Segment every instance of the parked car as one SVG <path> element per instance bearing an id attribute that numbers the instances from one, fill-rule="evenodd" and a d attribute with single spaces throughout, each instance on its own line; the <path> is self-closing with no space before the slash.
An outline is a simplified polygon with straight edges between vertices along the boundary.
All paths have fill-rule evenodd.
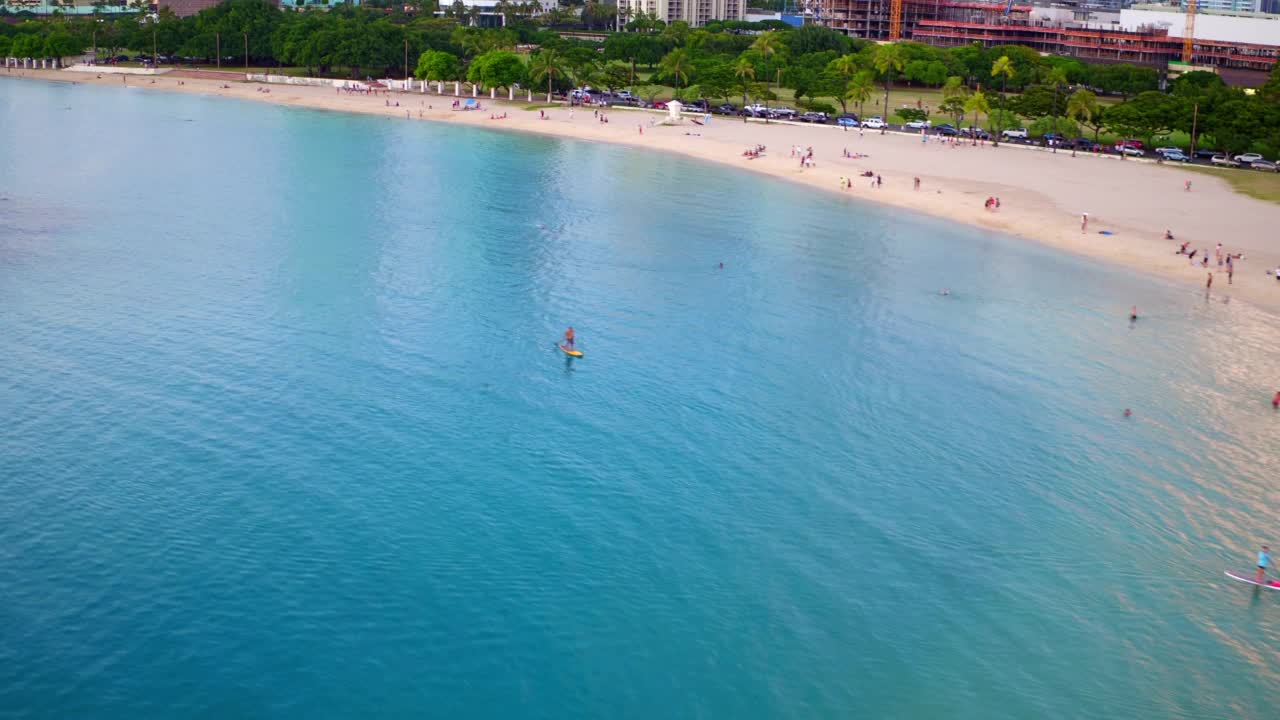
<path id="1" fill-rule="evenodd" d="M 1188 162 L 1192 159 L 1177 148 L 1165 149 L 1167 151 L 1160 154 L 1163 159 L 1167 161 Z"/>
<path id="2" fill-rule="evenodd" d="M 711 110 L 712 112 L 720 114 L 731 115 L 737 114 L 738 109 L 734 104 L 726 103 L 717 106 Z"/>
<path id="3" fill-rule="evenodd" d="M 824 112 L 810 111 L 802 114 L 798 119 L 804 122 L 824 124 L 828 123 L 828 115 Z"/>
<path id="4" fill-rule="evenodd" d="M 1024 140 L 1029 138 L 1029 129 L 1025 128 L 1014 128 L 1003 130 L 1001 134 L 1003 139 L 1020 139 Z"/>
<path id="5" fill-rule="evenodd" d="M 1273 172 L 1280 171 L 1280 167 L 1274 162 L 1263 159 L 1254 161 L 1250 164 L 1251 169 Z"/>
<path id="6" fill-rule="evenodd" d="M 1170 152 L 1181 152 L 1179 148 L 1169 146 L 1171 147 L 1163 147 L 1157 148 L 1153 151 L 1158 155 L 1164 155 Z"/>
<path id="7" fill-rule="evenodd" d="M 837 117 L 836 124 L 842 127 L 858 127 L 860 124 L 856 116 L 849 114 L 844 114 Z"/>
<path id="8" fill-rule="evenodd" d="M 907 123 L 904 127 L 913 130 L 921 130 L 931 127 L 931 121 L 927 120 L 914 120 Z"/>
<path id="9" fill-rule="evenodd" d="M 794 109 L 786 106 L 779 106 L 781 107 L 773 108 L 769 113 L 771 117 L 778 119 L 794 119 L 797 113 Z"/>
<path id="10" fill-rule="evenodd" d="M 683 103 L 683 109 L 692 112 L 700 112 L 705 113 L 709 111 L 709 106 L 706 100 L 697 100 Z"/>
<path id="11" fill-rule="evenodd" d="M 1055 133 L 1046 133 L 1041 138 L 1042 143 L 1047 146 L 1051 143 L 1061 146 L 1066 143 L 1066 139 L 1063 135 Z"/>
<path id="12" fill-rule="evenodd" d="M 1133 148 L 1140 150 L 1144 150 L 1144 144 L 1142 141 L 1134 139 L 1130 139 L 1115 143 L 1117 148 L 1121 146 Z"/>
<path id="13" fill-rule="evenodd" d="M 629 100 L 633 98 L 632 92 L 625 90 L 620 90 L 615 93 L 617 98 L 624 101 Z"/>
<path id="14" fill-rule="evenodd" d="M 983 140 L 991 140 L 991 134 L 987 131 L 981 128 L 970 126 L 961 130 L 961 135 L 971 138 L 975 138 Z"/>
<path id="15" fill-rule="evenodd" d="M 887 123 L 880 117 L 876 116 L 863 120 L 861 123 L 863 127 L 871 129 L 882 129 L 887 127 Z"/>
<path id="16" fill-rule="evenodd" d="M 1136 157 L 1140 157 L 1145 156 L 1145 151 L 1139 148 L 1128 145 L 1118 145 L 1114 148 L 1117 152 L 1127 156 Z"/>
<path id="17" fill-rule="evenodd" d="M 658 101 L 653 103 L 651 107 L 655 109 L 667 109 L 667 101 Z"/>
<path id="18" fill-rule="evenodd" d="M 933 132 L 938 135 L 947 136 L 955 136 L 959 134 L 958 128 L 948 123 L 944 123 L 934 127 Z"/>
<path id="19" fill-rule="evenodd" d="M 1263 156 L 1257 153 L 1244 153 L 1246 154 L 1236 155 L 1233 159 L 1239 163 L 1247 165 L 1260 160 L 1264 160 Z"/>
<path id="20" fill-rule="evenodd" d="M 765 105 L 758 103 L 746 106 L 741 110 L 742 114 L 754 116 L 762 116 L 768 109 Z"/>
<path id="21" fill-rule="evenodd" d="M 1230 167 L 1239 167 L 1240 163 L 1237 161 L 1224 154 L 1213 155 L 1210 162 L 1215 165 Z"/>
<path id="22" fill-rule="evenodd" d="M 1217 151 L 1207 148 L 1196 149 L 1193 154 L 1193 158 L 1198 159 L 1210 159 L 1219 154 Z"/>

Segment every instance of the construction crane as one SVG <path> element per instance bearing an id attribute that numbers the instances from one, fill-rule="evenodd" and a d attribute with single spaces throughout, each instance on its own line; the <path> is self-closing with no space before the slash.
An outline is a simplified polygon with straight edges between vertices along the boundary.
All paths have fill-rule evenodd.
<path id="1" fill-rule="evenodd" d="M 1191 64 L 1193 53 L 1194 33 L 1195 19 L 1197 11 L 1197 0 L 1185 0 L 1186 6 L 1185 26 L 1182 51 L 1182 62 L 1186 64 Z"/>
<path id="2" fill-rule="evenodd" d="M 889 40 L 895 42 L 901 40 L 901 31 L 903 8 L 903 4 L 902 0 L 891 0 L 890 7 L 890 17 Z"/>

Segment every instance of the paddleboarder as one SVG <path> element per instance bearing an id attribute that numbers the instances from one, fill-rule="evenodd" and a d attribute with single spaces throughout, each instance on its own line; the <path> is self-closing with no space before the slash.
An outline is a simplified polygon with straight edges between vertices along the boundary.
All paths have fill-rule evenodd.
<path id="1" fill-rule="evenodd" d="M 575 349 L 574 344 L 575 335 L 573 327 L 571 326 L 564 332 L 564 346 L 570 350 Z"/>
<path id="2" fill-rule="evenodd" d="M 1258 554 L 1256 582 L 1261 584 L 1267 567 L 1270 561 L 1268 546 L 1263 545 Z"/>

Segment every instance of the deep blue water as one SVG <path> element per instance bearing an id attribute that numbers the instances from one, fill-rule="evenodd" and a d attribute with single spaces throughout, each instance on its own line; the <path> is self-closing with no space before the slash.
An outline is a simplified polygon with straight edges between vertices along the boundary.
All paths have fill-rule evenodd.
<path id="1" fill-rule="evenodd" d="M 1227 581 L 1224 568 L 1249 569 L 1258 542 L 1276 544 L 1280 422 L 1267 403 L 1280 379 L 1274 318 L 1216 290 L 1209 296 L 1000 237 L 714 167 L 606 146 L 138 91 L 0 81 L 0 718 L 438 717 L 443 718 L 1274 718 L 1280 695 L 1280 597 Z M 586 359 L 567 363 L 553 342 L 572 323 Z"/>

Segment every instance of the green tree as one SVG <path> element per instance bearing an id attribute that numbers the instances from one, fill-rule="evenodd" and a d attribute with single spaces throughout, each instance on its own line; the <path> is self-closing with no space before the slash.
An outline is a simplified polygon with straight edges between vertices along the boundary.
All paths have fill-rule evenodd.
<path id="1" fill-rule="evenodd" d="M 903 45 L 899 43 L 892 43 L 879 46 L 875 49 L 873 63 L 876 70 L 884 81 L 884 117 L 887 123 L 889 116 L 889 96 L 895 73 L 902 71 L 905 64 Z M 885 129 L 881 127 L 881 134 L 885 134 Z"/>
<path id="2" fill-rule="evenodd" d="M 1148 91 L 1137 94 L 1133 99 L 1108 108 L 1106 112 L 1106 125 L 1126 137 L 1140 138 L 1150 145 L 1155 136 L 1167 134 L 1178 119 L 1179 105 L 1175 99 L 1158 91 Z"/>
<path id="3" fill-rule="evenodd" d="M 765 67 L 765 84 L 767 90 L 769 83 L 770 73 L 774 59 L 780 57 L 785 48 L 778 31 L 767 31 L 756 38 L 749 48 L 763 60 Z"/>
<path id="4" fill-rule="evenodd" d="M 824 83 L 840 105 L 842 112 L 847 113 L 848 92 L 850 84 L 853 78 L 861 69 L 857 57 L 851 54 L 845 54 L 831 61 L 824 72 Z"/>
<path id="5" fill-rule="evenodd" d="M 870 99 L 875 88 L 875 81 L 873 72 L 869 70 L 863 70 L 855 75 L 850 81 L 845 96 L 849 101 L 857 104 L 859 119 L 863 118 L 863 105 Z"/>
<path id="6" fill-rule="evenodd" d="M 677 48 L 664 56 L 659 65 L 662 75 L 666 78 L 674 81 L 677 92 L 675 97 L 679 98 L 681 89 L 688 82 L 689 72 L 691 68 L 691 60 L 689 51 L 684 48 Z"/>
<path id="7" fill-rule="evenodd" d="M 551 102 L 553 90 L 553 84 L 558 80 L 563 80 L 566 76 L 566 71 L 563 59 L 555 49 L 543 49 L 531 57 L 529 69 L 530 78 L 535 82 L 540 83 L 545 80 L 547 84 L 547 102 Z"/>
<path id="8" fill-rule="evenodd" d="M 970 93 L 960 76 L 953 76 L 947 78 L 941 89 L 943 100 L 940 111 L 954 119 L 958 127 L 961 123 L 966 109 L 965 103 Z"/>
<path id="9" fill-rule="evenodd" d="M 744 106 L 748 104 L 748 94 L 751 83 L 753 83 L 756 75 L 755 66 L 750 59 L 744 56 L 740 56 L 735 62 L 732 69 L 734 77 L 738 80 L 742 90 L 743 104 Z"/>
<path id="10" fill-rule="evenodd" d="M 440 81 L 455 80 L 460 77 L 460 70 L 459 59 L 454 55 L 445 51 L 427 50 L 420 55 L 414 74 L 416 78 L 429 81 Z"/>
<path id="11" fill-rule="evenodd" d="M 986 97 L 982 91 L 978 90 L 971 95 L 965 102 L 965 109 L 973 113 L 973 122 L 972 126 L 976 129 L 973 133 L 973 144 L 977 146 L 978 140 L 978 136 L 976 130 L 979 127 L 978 122 L 978 117 L 980 113 L 986 113 L 990 112 L 990 105 Z"/>
<path id="12" fill-rule="evenodd" d="M 1072 93 L 1068 99 L 1066 111 L 1067 117 L 1074 121 L 1082 123 L 1094 129 L 1094 143 L 1097 143 L 1098 135 L 1102 126 L 1102 113 L 1095 94 L 1087 89 L 1078 89 Z M 1073 156 L 1075 153 L 1075 144 L 1073 143 Z"/>
<path id="13" fill-rule="evenodd" d="M 53 31 L 44 39 L 42 55 L 56 59 L 56 65 L 61 66 L 63 58 L 80 54 L 83 50 L 83 46 L 68 33 L 60 30 Z"/>
<path id="14" fill-rule="evenodd" d="M 992 64 L 991 76 L 994 78 L 999 77 L 1002 81 L 1002 88 L 1000 96 L 1000 106 L 1002 110 L 1005 106 L 1005 102 L 1008 79 L 1014 75 L 1014 68 L 1011 61 L 1007 55 L 1002 55 Z M 993 139 L 993 144 L 998 146 L 1000 134 L 1003 128 L 997 125 Z"/>

